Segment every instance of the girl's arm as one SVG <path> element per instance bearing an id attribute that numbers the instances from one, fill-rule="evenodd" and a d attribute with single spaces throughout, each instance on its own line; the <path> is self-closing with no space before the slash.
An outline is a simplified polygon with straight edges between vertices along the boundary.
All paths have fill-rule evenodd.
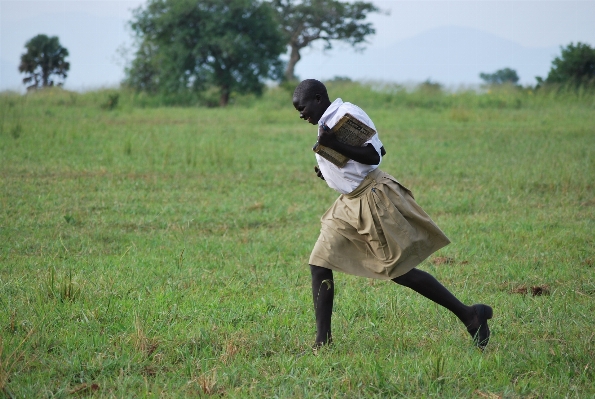
<path id="1" fill-rule="evenodd" d="M 324 126 L 323 130 L 318 139 L 319 144 L 328 147 L 357 162 L 368 165 L 378 165 L 381 159 L 373 145 L 369 143 L 362 147 L 356 147 L 345 144 L 338 141 L 333 133 L 331 133 L 329 127 Z M 385 154 L 384 147 L 381 150 L 383 156 Z"/>

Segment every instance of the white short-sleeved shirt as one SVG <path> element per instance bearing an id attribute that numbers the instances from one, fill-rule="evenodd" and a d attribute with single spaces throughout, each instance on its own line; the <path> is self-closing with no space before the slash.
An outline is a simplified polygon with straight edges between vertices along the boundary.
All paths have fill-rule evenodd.
<path id="1" fill-rule="evenodd" d="M 344 167 L 340 168 L 317 154 L 315 154 L 319 167 L 329 187 L 343 194 L 347 194 L 355 190 L 370 172 L 377 169 L 382 159 L 381 150 L 382 145 L 377 132 L 373 137 L 364 144 L 364 146 L 369 143 L 373 145 L 380 157 L 380 161 L 378 165 L 366 165 L 350 159 Z M 376 131 L 374 124 L 367 114 L 363 110 L 357 106 L 348 102 L 343 102 L 341 98 L 337 98 L 328 108 L 319 120 L 319 127 L 318 135 L 320 136 L 323 124 L 331 128 L 338 122 L 343 115 L 349 113 Z"/>

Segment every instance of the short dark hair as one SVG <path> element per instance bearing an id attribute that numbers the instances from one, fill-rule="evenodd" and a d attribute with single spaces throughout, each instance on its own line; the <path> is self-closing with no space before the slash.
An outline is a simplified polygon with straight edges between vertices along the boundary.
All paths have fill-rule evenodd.
<path id="1" fill-rule="evenodd" d="M 293 97 L 296 98 L 314 98 L 316 94 L 320 94 L 323 98 L 328 99 L 328 93 L 325 85 L 321 82 L 315 79 L 306 79 L 299 83 L 294 92 Z"/>

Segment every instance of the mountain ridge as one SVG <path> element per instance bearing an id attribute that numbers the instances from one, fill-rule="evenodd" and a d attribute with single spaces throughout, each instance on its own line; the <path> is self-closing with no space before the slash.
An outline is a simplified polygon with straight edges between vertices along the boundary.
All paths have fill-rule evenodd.
<path id="1" fill-rule="evenodd" d="M 453 26 L 445 26 L 432 29 L 381 48 L 368 48 L 362 53 L 358 53 L 341 45 L 325 54 L 318 51 L 311 51 L 296 65 L 296 72 L 302 78 L 310 77 L 326 79 L 336 76 L 347 76 L 355 80 L 378 80 L 398 82 L 431 80 L 448 85 L 467 84 L 478 84 L 482 82 L 478 75 L 482 72 L 492 73 L 499 69 L 508 67 L 517 71 L 523 84 L 535 84 L 535 76 L 546 76 L 551 66 L 551 62 L 559 52 L 559 47 L 549 47 L 539 48 L 525 47 L 511 40 L 472 28 Z"/>

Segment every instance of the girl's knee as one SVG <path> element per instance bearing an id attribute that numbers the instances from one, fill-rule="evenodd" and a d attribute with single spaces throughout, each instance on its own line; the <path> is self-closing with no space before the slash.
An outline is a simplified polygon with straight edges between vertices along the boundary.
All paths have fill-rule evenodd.
<path id="1" fill-rule="evenodd" d="M 332 270 L 325 268 L 313 265 L 310 265 L 311 272 L 312 278 L 321 279 L 328 279 L 332 280 L 333 276 Z"/>
<path id="2" fill-rule="evenodd" d="M 408 286 L 408 287 L 414 285 L 421 283 L 426 277 L 427 273 L 418 269 L 414 268 L 408 272 L 403 275 L 397 277 L 391 280 L 394 282 L 401 285 Z"/>

